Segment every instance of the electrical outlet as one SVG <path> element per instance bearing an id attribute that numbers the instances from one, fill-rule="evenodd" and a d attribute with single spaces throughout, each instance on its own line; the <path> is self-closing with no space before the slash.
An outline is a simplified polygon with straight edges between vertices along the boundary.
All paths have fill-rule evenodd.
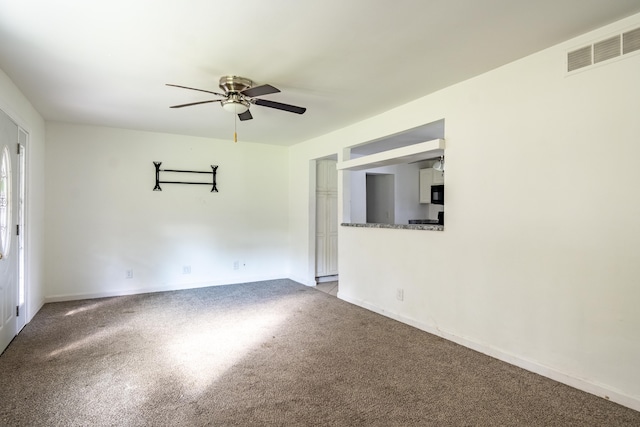
<path id="1" fill-rule="evenodd" d="M 185 265 L 187 266 L 183 266 L 183 274 L 191 274 L 191 266 L 189 265 Z"/>
<path id="2" fill-rule="evenodd" d="M 236 270 L 240 269 L 239 268 L 239 261 L 234 261 L 233 265 L 233 269 Z"/>
<path id="3" fill-rule="evenodd" d="M 404 290 L 402 288 L 398 288 L 396 291 L 396 299 L 400 301 L 403 301 L 404 297 Z"/>
<path id="4" fill-rule="evenodd" d="M 131 269 L 127 270 L 126 271 L 126 276 L 124 276 L 128 279 L 132 279 L 133 277 L 133 270 Z"/>

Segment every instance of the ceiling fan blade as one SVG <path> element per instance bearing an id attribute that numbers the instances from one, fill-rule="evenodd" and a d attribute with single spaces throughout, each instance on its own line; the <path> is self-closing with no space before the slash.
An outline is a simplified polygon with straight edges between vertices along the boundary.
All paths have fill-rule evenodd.
<path id="1" fill-rule="evenodd" d="M 272 101 L 260 99 L 256 99 L 252 101 L 257 105 L 277 109 L 294 113 L 299 114 L 303 114 L 306 110 L 306 108 L 300 107 L 295 106 Z"/>
<path id="2" fill-rule="evenodd" d="M 246 89 L 241 92 L 244 95 L 248 97 L 255 97 L 280 92 L 280 90 L 268 84 L 257 86 Z"/>
<path id="3" fill-rule="evenodd" d="M 243 113 L 239 114 L 238 113 L 238 118 L 242 121 L 250 120 L 253 118 L 249 109 Z"/>
<path id="4" fill-rule="evenodd" d="M 211 91 L 200 89 L 183 86 L 171 84 L 165 84 L 168 86 L 186 89 L 200 91 L 202 92 L 214 94 L 219 96 L 226 97 L 226 95 L 224 94 L 219 93 Z"/>
<path id="5" fill-rule="evenodd" d="M 180 108 L 189 106 L 202 104 L 215 102 L 219 102 L 222 100 L 210 100 L 206 101 L 203 101 L 190 103 L 178 105 L 170 106 L 170 108 Z"/>

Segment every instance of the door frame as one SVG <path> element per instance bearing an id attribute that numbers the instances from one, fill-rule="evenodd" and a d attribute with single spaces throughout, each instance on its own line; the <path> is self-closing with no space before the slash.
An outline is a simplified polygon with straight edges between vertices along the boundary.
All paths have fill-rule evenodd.
<path id="1" fill-rule="evenodd" d="M 27 279 L 28 271 L 27 246 L 29 229 L 27 218 L 28 190 L 28 173 L 29 133 L 18 124 L 18 141 L 19 149 L 17 165 L 18 169 L 17 177 L 18 207 L 18 214 L 17 223 L 20 231 L 17 239 L 18 247 L 18 275 L 17 304 L 19 316 L 17 317 L 16 334 L 19 333 L 26 324 L 27 314 L 27 304 L 26 304 L 28 292 Z"/>

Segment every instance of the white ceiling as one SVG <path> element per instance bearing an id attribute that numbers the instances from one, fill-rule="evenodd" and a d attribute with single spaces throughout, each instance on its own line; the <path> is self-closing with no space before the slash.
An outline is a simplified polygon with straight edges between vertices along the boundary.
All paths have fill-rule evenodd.
<path id="1" fill-rule="evenodd" d="M 168 106 L 210 99 L 207 94 L 164 86 L 169 83 L 218 91 L 218 77 L 229 73 L 250 78 L 257 84 L 269 83 L 283 91 L 263 98 L 308 108 L 304 116 L 252 105 L 253 120 L 237 123 L 239 140 L 289 145 L 338 129 L 627 16 L 640 12 L 640 0 L 244 0 L 240 2 L 205 0 L 114 0 L 98 2 L 78 0 L 0 0 L 0 66 L 47 120 L 229 139 L 233 138 L 234 117 L 215 103 L 170 110 Z"/>

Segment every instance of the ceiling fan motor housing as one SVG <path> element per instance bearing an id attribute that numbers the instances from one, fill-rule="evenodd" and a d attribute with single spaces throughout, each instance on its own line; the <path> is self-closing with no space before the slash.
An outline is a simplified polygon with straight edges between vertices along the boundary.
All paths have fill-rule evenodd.
<path id="1" fill-rule="evenodd" d="M 227 93 L 237 93 L 241 92 L 246 89 L 252 87 L 253 83 L 250 79 L 245 78 L 231 75 L 222 76 L 219 81 L 219 87 Z"/>

